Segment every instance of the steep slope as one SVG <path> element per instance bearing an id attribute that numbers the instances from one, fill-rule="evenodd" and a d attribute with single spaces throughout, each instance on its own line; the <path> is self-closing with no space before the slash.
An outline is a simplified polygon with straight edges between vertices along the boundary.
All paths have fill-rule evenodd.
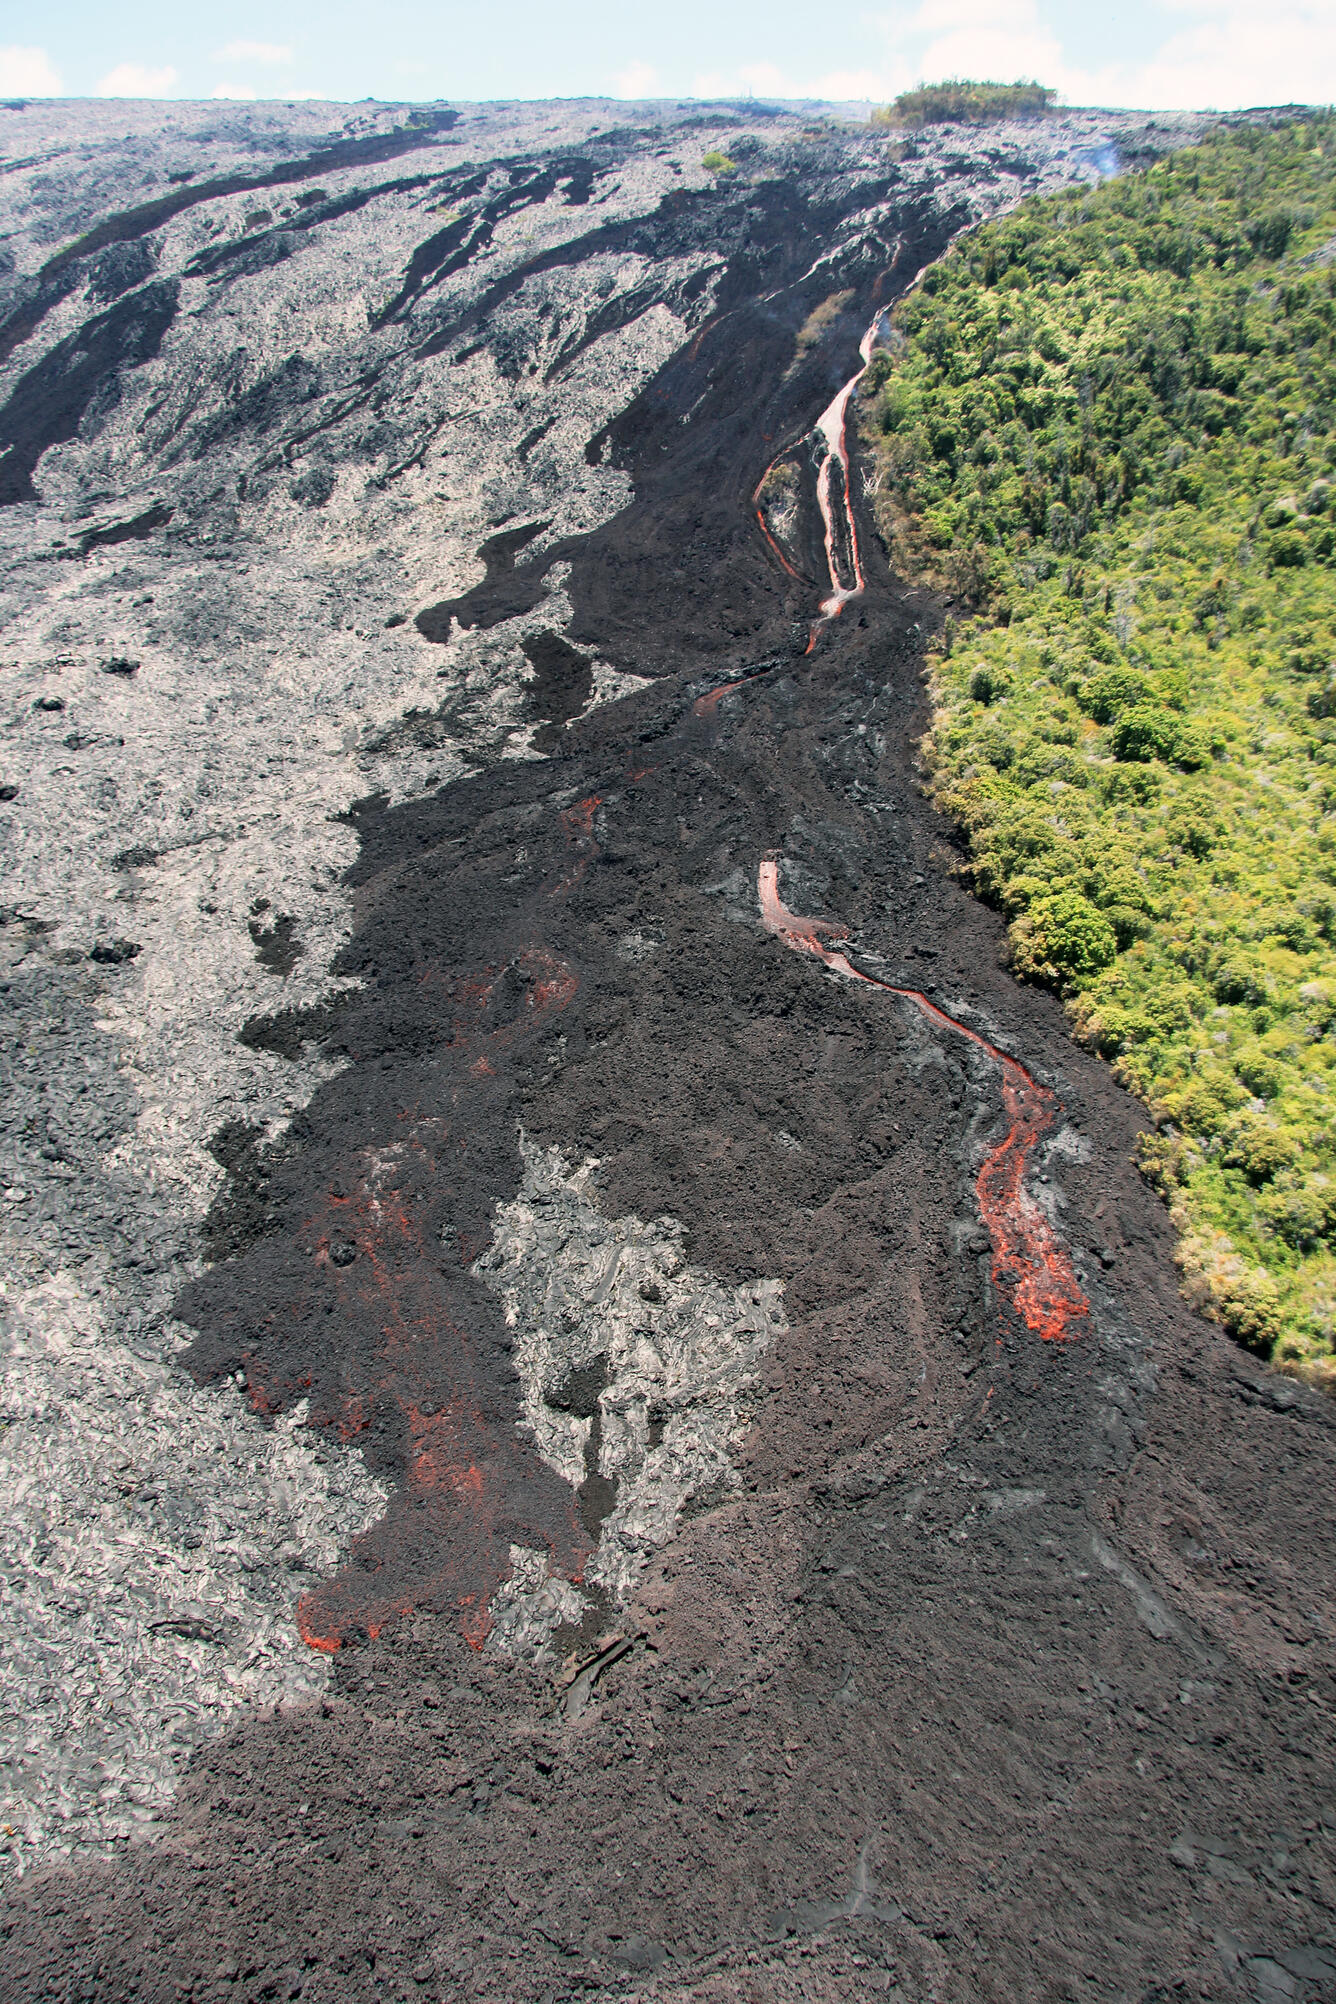
<path id="1" fill-rule="evenodd" d="M 161 223 L 152 287 L 179 285 L 170 323 L 125 345 L 116 389 L 49 444 L 11 508 L 14 688 L 69 709 L 24 711 L 13 828 L 28 921 L 12 981 L 64 982 L 134 1063 L 133 1135 L 110 1160 L 126 1216 L 153 1216 L 155 1301 L 172 1280 L 202 1414 L 244 1409 L 362 1484 L 321 1535 L 347 1537 L 375 1479 L 389 1502 L 346 1552 L 257 1551 L 248 1580 L 282 1565 L 323 1701 L 247 1722 L 200 1754 L 157 1838 L 108 1866 L 30 1876 L 12 1895 L 6 1951 L 27 1992 L 554 1997 L 641 1985 L 662 1996 L 919 1996 L 1320 1994 L 1330 1975 L 1330 1831 L 1319 1786 L 1331 1728 L 1330 1555 L 1309 1534 L 1336 1448 L 1330 1408 L 1248 1365 L 1177 1298 L 1165 1214 L 1132 1168 L 1137 1112 L 1043 996 L 1018 990 L 999 966 L 1000 926 L 956 886 L 915 776 L 921 650 L 939 601 L 892 578 L 868 533 L 860 464 L 836 416 L 866 328 L 963 226 L 1014 198 L 1193 134 L 1087 117 L 924 141 L 894 161 L 881 140 L 789 116 L 658 109 L 630 129 L 592 108 L 523 107 L 417 123 L 377 111 L 368 138 L 413 152 L 317 172 L 322 201 L 207 236 L 252 194 L 219 193 Z M 103 1214 L 81 1213 L 69 1092 L 55 1116 L 21 1102 L 24 1190 L 51 1169 L 62 1265 L 105 1263 Z M 13 356 L 8 432 L 103 336 L 64 293 Z M 192 1638 L 227 1661 L 233 1558 L 211 1524 L 198 1531 Z M 791 467 L 767 545 L 752 500 L 768 468 Z"/>

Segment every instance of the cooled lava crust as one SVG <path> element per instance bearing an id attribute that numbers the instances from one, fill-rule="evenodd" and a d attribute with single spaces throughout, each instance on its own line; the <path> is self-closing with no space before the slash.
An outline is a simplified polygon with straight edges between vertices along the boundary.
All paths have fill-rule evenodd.
<path id="1" fill-rule="evenodd" d="M 354 935 L 338 967 L 363 985 L 319 1013 L 253 1022 L 251 1041 L 345 1058 L 275 1153 L 247 1152 L 210 1228 L 217 1258 L 179 1304 L 202 1380 L 238 1372 L 265 1415 L 308 1401 L 312 1423 L 358 1444 L 395 1489 L 388 1512 L 299 1611 L 304 1635 L 333 1657 L 331 1697 L 317 1709 L 257 1720 L 199 1756 L 159 1839 L 112 1867 L 30 1881 L 10 1903 L 6 1989 L 25 1996 L 567 1999 L 605 1991 L 687 1999 L 1126 1999 L 1327 1996 L 1333 1993 L 1331 1539 L 1336 1430 L 1330 1408 L 1241 1355 L 1179 1299 L 1167 1215 L 1130 1164 L 1142 1116 L 1101 1064 L 1071 1045 L 1057 1003 L 1004 973 L 1002 924 L 953 879 L 954 841 L 922 799 L 914 748 L 926 724 L 921 651 L 943 608 L 894 576 L 865 526 L 866 589 L 805 650 L 824 579 L 820 521 L 809 499 L 792 573 L 760 536 L 750 502 L 758 475 L 856 366 L 861 329 L 951 234 L 941 216 L 811 285 L 830 217 L 772 196 L 748 210 L 717 312 L 589 451 L 617 456 L 635 497 L 606 527 L 543 555 L 571 564 L 569 630 L 532 654 L 541 759 L 495 766 L 405 805 L 361 804 Z M 564 1687 L 489 1652 L 486 1608 L 520 1542 L 579 1579 L 608 1499 L 562 1483 L 523 1436 L 506 1322 L 472 1267 L 521 1179 L 519 1131 L 577 1163 L 593 1155 L 604 1212 L 681 1218 L 691 1259 L 729 1283 L 780 1277 L 787 1311 L 734 1497 L 688 1517 L 630 1605 L 562 1638 L 584 1680 Z M 1023 1167 L 1080 1301 L 1058 1332 L 1031 1326 L 981 1217 L 976 1179 L 1016 1119 L 1004 1056 L 1054 1111 Z M 543 572 L 513 531 L 486 550 L 487 581 L 418 618 L 425 643 L 536 602 Z M 787 907 L 841 927 L 851 981 L 760 923 L 757 869 L 770 854 Z M 654 679 L 643 691 L 578 720 L 582 650 Z M 854 293 L 810 372 L 787 373 L 804 315 L 837 284 Z"/>

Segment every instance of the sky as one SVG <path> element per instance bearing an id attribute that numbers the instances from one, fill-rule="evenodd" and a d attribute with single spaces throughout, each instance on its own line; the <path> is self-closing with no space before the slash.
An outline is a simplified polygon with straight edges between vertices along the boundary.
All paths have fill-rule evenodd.
<path id="1" fill-rule="evenodd" d="M 176 0 L 0 0 L 0 95 L 359 100 L 615 97 L 807 97 L 885 101 L 916 82 L 954 76 L 1003 80 L 1034 77 L 1076 104 L 1230 109 L 1262 103 L 1336 101 L 1336 0 L 916 0 L 831 14 L 807 0 L 678 0 L 654 9 L 607 0 L 401 0 L 217 0 L 207 7 L 184 7 Z"/>

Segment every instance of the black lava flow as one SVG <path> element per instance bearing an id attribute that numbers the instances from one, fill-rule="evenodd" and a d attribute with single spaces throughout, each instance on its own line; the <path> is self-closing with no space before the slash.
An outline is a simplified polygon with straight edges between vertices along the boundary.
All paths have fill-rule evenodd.
<path id="1" fill-rule="evenodd" d="M 923 645 L 943 607 L 894 575 L 863 525 L 866 591 L 806 647 L 826 571 L 809 428 L 856 366 L 861 331 L 952 235 L 959 219 L 909 206 L 832 257 L 842 220 L 871 206 L 867 181 L 825 160 L 809 181 L 669 198 L 651 220 L 596 228 L 528 269 L 620 248 L 720 254 L 713 299 L 671 274 L 662 285 L 689 338 L 587 453 L 630 474 L 631 501 L 602 529 L 543 548 L 541 518 L 497 524 L 475 589 L 419 611 L 423 647 L 538 607 L 559 561 L 574 614 L 562 630 L 531 630 L 526 715 L 542 758 L 496 765 L 402 806 L 363 800 L 341 998 L 248 1024 L 252 1047 L 342 1060 L 276 1148 L 236 1124 L 214 1140 L 229 1179 L 204 1235 L 212 1262 L 179 1303 L 201 1380 L 236 1372 L 266 1416 L 307 1401 L 311 1424 L 360 1447 L 392 1492 L 388 1511 L 299 1610 L 302 1633 L 334 1658 L 328 1704 L 248 1725 L 196 1758 L 166 1842 L 20 1897 L 5 1942 L 25 1996 L 469 1996 L 541 2004 L 652 1983 L 663 1997 L 974 2000 L 1328 1997 L 1336 1980 L 1330 1543 L 1320 1514 L 1336 1461 L 1331 1408 L 1241 1357 L 1178 1296 L 1169 1219 L 1131 1165 L 1142 1116 L 1096 1058 L 1073 1047 L 1055 999 L 1010 981 L 1000 923 L 951 874 L 959 851 L 920 791 Z M 576 1675 L 565 1691 L 487 1651 L 487 1605 L 520 1543 L 580 1578 L 613 1487 L 560 1482 L 521 1431 L 510 1331 L 473 1267 L 521 1180 L 520 1133 L 586 1161 L 604 1214 L 681 1219 L 691 1260 L 727 1282 L 780 1279 L 788 1324 L 765 1363 L 735 1494 L 687 1513 L 630 1606 L 556 1638 Z M 1008 1126 L 1000 1054 L 1062 1108 L 1034 1141 L 1033 1186 L 1090 1307 L 1066 1343 L 1043 1342 L 994 1285 L 975 1179 Z M 503 309 L 519 275 L 455 318 L 433 288 L 470 240 L 449 220 L 406 269 L 387 323 L 421 354 L 488 341 L 505 369 L 531 366 Z M 840 920 L 855 981 L 837 979 L 759 923 L 757 865 L 782 856 L 786 909 Z M 751 496 L 781 454 L 803 470 L 792 575 L 758 531 Z M 653 679 L 638 693 L 582 716 L 596 658 Z M 511 192 L 586 188 L 563 160 L 516 163 Z M 852 297 L 796 363 L 798 330 L 833 292 Z M 558 1395 L 592 1420 L 598 1369 Z M 939 1004 L 988 1048 L 934 1022 L 911 997 Z M 448 736 L 449 709 L 404 727 Z"/>
<path id="2" fill-rule="evenodd" d="M 550 1060 L 572 1069 L 609 1009 L 625 1006 L 627 974 L 614 946 L 652 894 L 680 898 L 696 880 L 698 837 L 682 854 L 680 803 L 741 868 L 782 837 L 796 812 L 839 812 L 846 873 L 878 840 L 843 788 L 760 779 L 720 709 L 696 716 L 699 682 L 767 674 L 789 721 L 859 687 L 878 648 L 903 638 L 907 622 L 883 570 L 875 633 L 866 609 L 851 608 L 840 646 L 800 667 L 810 593 L 768 557 L 749 508 L 749 490 L 782 432 L 800 436 L 822 377 L 848 368 L 845 343 L 875 303 L 889 299 L 949 237 L 952 219 L 856 245 L 850 272 L 806 277 L 839 215 L 780 184 L 754 191 L 746 209 L 714 203 L 708 227 L 735 247 L 710 320 L 591 448 L 631 470 L 636 498 L 606 528 L 527 557 L 541 522 L 503 530 L 482 547 L 487 577 L 467 596 L 419 615 L 423 638 L 445 642 L 453 623 L 492 625 L 538 603 L 552 563 L 571 561 L 572 637 L 659 683 L 653 693 L 571 729 L 591 682 L 590 658 L 563 635 L 538 633 L 524 644 L 537 673 L 526 700 L 548 762 L 488 772 L 402 810 L 362 804 L 357 935 L 337 968 L 365 983 L 359 1000 L 311 1019 L 249 1025 L 246 1041 L 284 1050 L 308 1033 L 351 1067 L 315 1096 L 281 1153 L 261 1152 L 229 1131 L 217 1148 L 235 1178 L 207 1232 L 232 1253 L 189 1290 L 180 1313 L 200 1332 L 191 1357 L 203 1377 L 242 1371 L 256 1409 L 273 1415 L 309 1398 L 312 1422 L 357 1443 L 395 1491 L 386 1518 L 361 1540 L 340 1579 L 302 1603 L 302 1633 L 326 1648 L 423 1605 L 451 1615 L 481 1641 L 486 1603 L 508 1571 L 511 1542 L 548 1549 L 555 1569 L 576 1576 L 590 1550 L 566 1489 L 516 1430 L 519 1402 L 500 1307 L 469 1270 L 520 1179 L 518 1136 L 541 1080 L 548 1127 L 562 1100 Z M 844 277 L 864 283 L 816 369 L 785 385 L 797 331 L 817 301 Z M 682 194 L 634 231 L 656 258 L 699 241 L 706 197 Z M 712 1203 L 673 1176 L 647 1207 L 696 1220 Z M 698 942 L 717 935 L 720 961 L 736 953 L 735 928 L 698 894 Z M 575 261 L 631 234 L 616 224 L 534 262 Z M 810 508 L 810 563 L 821 562 L 821 518 Z M 732 1255 L 721 1268 L 739 1281 L 759 1272 Z M 347 1265 L 330 1259 L 334 1238 L 358 1250 Z M 590 1137 L 568 1128 L 559 1137 L 578 1156 Z"/>

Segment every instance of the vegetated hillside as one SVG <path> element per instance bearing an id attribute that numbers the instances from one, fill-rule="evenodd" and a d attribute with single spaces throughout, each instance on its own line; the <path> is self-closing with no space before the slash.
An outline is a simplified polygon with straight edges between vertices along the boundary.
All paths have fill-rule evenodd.
<path id="1" fill-rule="evenodd" d="M 1027 204 L 963 242 L 895 314 L 902 343 L 876 358 L 863 410 L 880 462 L 879 520 L 901 569 L 939 579 L 976 611 L 934 656 L 930 768 L 938 801 L 968 833 L 973 880 L 1009 914 L 1016 969 L 1064 991 L 1078 1035 L 1109 1057 L 1157 1116 L 1142 1164 L 1173 1204 L 1189 1292 L 1242 1339 L 1303 1374 L 1336 1380 L 1336 361 L 1336 119 L 1320 113 L 1276 129 L 1225 128 L 1149 172 Z"/>

